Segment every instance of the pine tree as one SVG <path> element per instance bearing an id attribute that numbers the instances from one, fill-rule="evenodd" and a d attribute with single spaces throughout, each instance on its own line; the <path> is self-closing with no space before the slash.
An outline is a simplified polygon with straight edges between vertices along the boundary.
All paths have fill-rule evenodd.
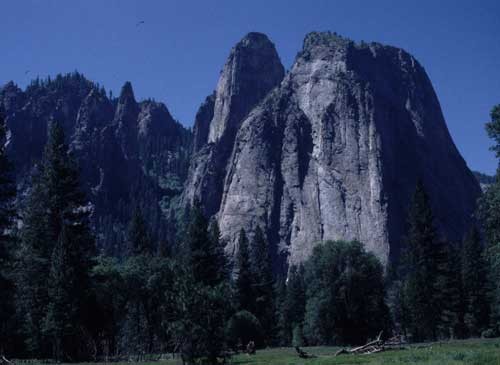
<path id="1" fill-rule="evenodd" d="M 80 354 L 73 353 L 73 348 L 58 348 L 58 344 L 63 344 L 67 342 L 54 342 L 54 337 L 47 338 L 44 334 L 43 328 L 50 306 L 54 307 L 56 299 L 50 294 L 58 291 L 54 288 L 59 284 L 50 273 L 54 266 L 53 259 L 59 256 L 52 254 L 64 231 L 65 240 L 71 243 L 71 249 L 68 254 L 72 257 L 67 261 L 71 264 L 71 271 L 78 286 L 78 291 L 74 293 L 75 297 L 77 320 L 76 325 L 82 326 L 90 320 L 92 314 L 88 311 L 90 296 L 90 274 L 95 253 L 94 241 L 90 231 L 89 222 L 90 209 L 79 187 L 79 175 L 74 163 L 68 152 L 68 147 L 65 143 L 63 130 L 57 122 L 53 122 L 50 127 L 41 167 L 33 176 L 31 192 L 23 217 L 23 227 L 21 233 L 21 243 L 19 273 L 19 295 L 24 317 L 26 321 L 25 326 L 28 347 L 34 354 L 45 356 L 51 352 L 73 357 L 73 359 Z"/>
<path id="2" fill-rule="evenodd" d="M 227 279 L 227 259 L 225 254 L 222 240 L 220 238 L 220 232 L 218 227 L 215 222 L 209 227 L 207 219 L 204 216 L 198 204 L 195 204 L 191 210 L 191 221 L 188 228 L 186 245 L 188 248 L 188 260 L 195 280 L 207 285 L 214 286 Z"/>
<path id="3" fill-rule="evenodd" d="M 188 264 L 179 269 L 180 273 L 176 281 L 174 290 L 175 296 L 173 300 L 174 320 L 169 322 L 169 331 L 172 335 L 174 346 L 179 347 L 184 362 L 191 364 L 196 362 L 199 358 L 204 357 L 211 363 L 217 363 L 217 359 L 223 356 L 223 351 L 226 346 L 225 325 L 229 315 L 230 289 L 228 281 L 227 260 L 225 255 L 223 242 L 220 238 L 218 226 L 214 223 L 208 227 L 208 223 L 197 203 L 191 208 L 191 220 L 187 232 L 187 260 Z"/>
<path id="4" fill-rule="evenodd" d="M 496 153 L 496 157 L 500 159 L 500 104 L 493 107 L 490 113 L 491 122 L 486 123 L 486 130 L 489 137 L 494 140 L 494 144 L 490 149 Z"/>
<path id="5" fill-rule="evenodd" d="M 96 266 L 93 268 L 92 277 L 93 292 L 96 298 L 96 309 L 94 315 L 94 320 L 99 324 L 97 327 L 102 339 L 101 345 L 98 348 L 99 353 L 106 355 L 113 355 L 117 353 L 118 345 L 119 332 L 125 312 L 126 294 L 124 288 L 124 282 L 122 279 L 121 266 L 117 258 L 102 255 L 97 258 Z"/>
<path id="6" fill-rule="evenodd" d="M 22 215 L 23 226 L 20 233 L 21 245 L 18 255 L 19 259 L 16 276 L 18 297 L 18 308 L 23 319 L 23 331 L 27 350 L 32 356 L 47 357 L 50 353 L 46 338 L 43 334 L 43 321 L 48 309 L 49 298 L 48 289 L 51 255 L 53 249 L 52 242 L 47 229 L 48 221 L 46 206 L 47 198 L 41 182 L 39 171 L 35 171 L 32 175 L 31 191 Z"/>
<path id="7" fill-rule="evenodd" d="M 438 337 L 443 338 L 449 338 L 462 337 L 463 327 L 461 320 L 462 297 L 461 284 L 461 272 L 460 261 L 457 259 L 459 254 L 455 248 L 448 242 L 440 242 L 437 247 L 436 265 L 437 263 L 435 282 L 435 293 L 434 306 L 439 308 L 439 321 L 437 324 L 437 329 Z"/>
<path id="8" fill-rule="evenodd" d="M 480 233 L 474 226 L 467 235 L 463 243 L 462 264 L 462 271 L 463 289 L 466 307 L 465 314 L 465 321 L 470 335 L 475 336 L 479 336 L 483 330 L 485 330 L 489 324 L 489 306 L 487 294 L 487 262 L 483 254 Z"/>
<path id="9" fill-rule="evenodd" d="M 9 232 L 11 228 L 15 217 L 14 200 L 16 194 L 16 190 L 12 174 L 12 166 L 7 156 L 5 145 L 6 133 L 6 127 L 4 117 L 2 112 L 0 109 L 0 192 L 0 259 L 0 263 L 5 264 L 11 253 L 11 246 L 13 238 Z"/>
<path id="10" fill-rule="evenodd" d="M 123 289 L 123 293 L 125 300 L 124 317 L 121 326 L 121 341 L 123 350 L 130 355 L 152 351 L 152 328 L 150 299 L 153 294 L 148 289 L 148 283 L 153 262 L 152 253 L 152 242 L 150 237 L 150 233 L 147 227 L 141 211 L 138 206 L 134 211 L 128 227 L 127 237 L 128 257 L 121 266 L 121 276 L 125 284 Z"/>
<path id="11" fill-rule="evenodd" d="M 256 295 L 255 302 L 255 314 L 262 326 L 268 341 L 273 337 L 273 330 L 275 323 L 274 284 L 274 279 L 272 269 L 272 263 L 270 253 L 269 246 L 260 227 L 257 227 L 252 243 L 251 258 L 251 268 L 253 279 L 253 289 Z"/>
<path id="12" fill-rule="evenodd" d="M 14 305 L 14 285 L 12 277 L 13 239 L 10 233 L 14 221 L 15 213 L 13 203 L 16 191 L 12 176 L 12 166 L 6 155 L 5 145 L 6 131 L 6 127 L 4 117 L 0 109 L 0 299 L 0 354 L 8 353 L 12 344 L 12 340 L 15 336 L 15 330 L 13 320 L 15 314 Z"/>
<path id="13" fill-rule="evenodd" d="M 405 257 L 403 261 L 405 266 L 404 293 L 406 305 L 408 311 L 407 322 L 403 325 L 414 341 L 438 338 L 437 327 L 441 313 L 439 308 L 435 305 L 437 298 L 437 289 L 436 282 L 438 266 L 437 260 L 438 252 L 437 235 L 434 225 L 432 212 L 429 198 L 420 180 L 416 187 L 408 217 L 408 231 L 406 239 L 406 248 Z"/>
<path id="14" fill-rule="evenodd" d="M 228 282 L 229 276 L 229 262 L 225 250 L 225 243 L 221 236 L 219 227 L 217 221 L 214 220 L 209 226 L 208 234 L 208 238 L 210 242 L 210 256 L 212 257 L 209 262 L 212 267 L 209 271 L 213 272 L 213 277 L 209 280 L 209 284 L 213 286 L 224 282 Z"/>
<path id="15" fill-rule="evenodd" d="M 76 249 L 72 246 L 73 242 L 67 236 L 65 227 L 63 226 L 58 240 L 54 248 L 51 260 L 51 266 L 49 278 L 49 287 L 48 289 L 49 301 L 47 312 L 44 321 L 44 331 L 52 345 L 52 357 L 58 361 L 66 361 L 74 359 L 78 351 L 79 335 L 79 326 L 80 322 L 79 318 L 78 301 L 80 297 L 79 291 L 80 289 L 75 269 L 74 257 L 71 252 Z"/>
<path id="16" fill-rule="evenodd" d="M 186 257 L 188 264 L 191 268 L 195 281 L 202 281 L 206 279 L 206 264 L 209 241 L 207 232 L 208 228 L 208 223 L 199 205 L 196 201 L 190 211 L 190 221 L 187 230 L 187 235 L 186 246 L 187 250 Z"/>
<path id="17" fill-rule="evenodd" d="M 285 311 L 286 291 L 286 278 L 279 276 L 275 282 L 274 292 L 275 304 L 275 312 L 276 324 L 274 332 L 275 337 L 274 337 L 273 341 L 276 345 L 281 346 L 286 346 L 290 343 L 287 341 L 288 319 L 287 315 L 289 314 Z"/>
<path id="18" fill-rule="evenodd" d="M 293 338 L 293 332 L 295 329 L 300 327 L 302 330 L 306 307 L 306 288 L 304 278 L 304 268 L 302 265 L 298 266 L 292 265 L 289 271 L 287 283 L 286 282 L 284 297 L 281 305 L 280 322 L 281 337 L 285 345 L 291 345 Z"/>
<path id="19" fill-rule="evenodd" d="M 480 199 L 479 204 L 479 213 L 482 225 L 484 229 L 486 242 L 486 257 L 488 257 L 488 271 L 490 290 L 490 298 L 491 331 L 496 335 L 500 334 L 500 166 L 497 170 L 495 182 L 490 186 Z M 500 104 L 494 106 L 490 114 L 491 118 L 490 122 L 486 123 L 486 130 L 490 138 L 494 141 L 494 145 L 490 148 L 496 153 L 496 157 L 500 159 Z"/>
<path id="20" fill-rule="evenodd" d="M 451 256 L 450 259 L 450 264 L 452 275 L 452 279 L 455 290 L 455 303 L 454 301 L 455 317 L 456 321 L 453 330 L 453 338 L 466 338 L 468 335 L 465 323 L 466 307 L 467 305 L 464 291 L 463 272 L 463 245 L 461 244 L 457 247 L 453 247 L 450 251 Z"/>
<path id="21" fill-rule="evenodd" d="M 141 210 L 137 207 L 134 211 L 133 215 L 130 221 L 127 234 L 128 245 L 128 249 L 129 255 L 133 256 L 142 255 L 151 255 L 153 251 L 152 241 L 143 216 Z"/>
<path id="22" fill-rule="evenodd" d="M 195 281 L 191 271 L 184 268 L 179 268 L 179 274 L 175 282 L 172 292 L 173 312 L 168 324 L 171 341 L 171 347 L 177 349 L 181 355 L 184 364 L 193 364 L 200 363 L 200 358 L 205 358 L 208 364 L 218 364 L 217 359 L 225 356 L 223 352 L 226 348 L 225 327 L 229 312 L 228 301 L 228 287 L 224 284 L 211 287 Z"/>
<path id="23" fill-rule="evenodd" d="M 245 310 L 255 315 L 255 294 L 253 288 L 253 279 L 249 248 L 249 242 L 245 232 L 242 228 L 239 233 L 236 261 L 236 269 L 235 292 L 236 305 L 239 310 Z"/>

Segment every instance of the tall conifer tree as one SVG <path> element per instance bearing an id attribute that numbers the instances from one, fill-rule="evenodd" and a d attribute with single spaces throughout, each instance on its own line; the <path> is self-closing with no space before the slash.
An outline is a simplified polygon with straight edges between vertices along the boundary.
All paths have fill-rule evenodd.
<path id="1" fill-rule="evenodd" d="M 6 126 L 2 110 L 0 110 L 0 299 L 0 354 L 8 352 L 12 344 L 14 336 L 14 325 L 13 321 L 14 315 L 14 283 L 12 279 L 13 238 L 10 232 L 14 221 L 15 213 L 13 203 L 16 191 L 12 175 L 12 166 L 6 155 L 5 143 L 6 135 Z"/>
<path id="2" fill-rule="evenodd" d="M 255 316 L 259 319 L 269 342 L 272 336 L 272 332 L 275 325 L 274 282 L 270 252 L 267 240 L 265 239 L 264 234 L 260 227 L 257 227 L 252 243 L 251 258 L 253 282 L 253 288 L 255 292 Z"/>
<path id="3" fill-rule="evenodd" d="M 238 249 L 236 257 L 236 271 L 235 290 L 236 304 L 239 310 L 246 310 L 254 314 L 255 314 L 255 297 L 253 287 L 253 279 L 249 248 L 249 242 L 247 237 L 245 231 L 241 228 L 238 240 Z"/>
<path id="4" fill-rule="evenodd" d="M 478 336 L 489 326 L 489 305 L 487 295 L 487 262 L 484 256 L 479 232 L 474 226 L 468 233 L 463 243 L 462 266 L 463 291 L 465 300 L 465 322 L 470 335 L 474 336 Z"/>
<path id="5" fill-rule="evenodd" d="M 191 220 L 188 228 L 187 237 L 188 259 L 195 281 L 211 286 L 215 286 L 227 279 L 227 274 L 228 266 L 223 244 L 220 238 L 220 230 L 215 222 L 209 225 L 198 203 L 195 203 L 191 210 Z"/>
<path id="6" fill-rule="evenodd" d="M 79 300 L 81 296 L 79 292 L 80 289 L 77 280 L 73 252 L 76 247 L 72 247 L 73 243 L 67 235 L 65 226 L 63 226 L 52 254 L 48 290 L 49 299 L 47 311 L 44 321 L 44 331 L 48 337 L 52 345 L 52 354 L 53 358 L 59 361 L 75 359 L 78 352 L 79 336 L 79 327 L 81 323 L 79 316 Z"/>
<path id="7" fill-rule="evenodd" d="M 89 216 L 91 209 L 80 189 L 79 174 L 74 161 L 68 153 L 68 147 L 64 140 L 63 128 L 56 122 L 51 122 L 48 138 L 39 172 L 33 176 L 31 191 L 23 217 L 23 227 L 21 233 L 22 247 L 20 253 L 19 283 L 20 299 L 23 304 L 28 346 L 37 355 L 50 355 L 63 356 L 57 360 L 76 359 L 84 352 L 72 347 L 64 338 L 56 338 L 55 322 L 50 318 L 56 318 L 54 311 L 61 306 L 62 295 L 55 297 L 53 293 L 72 292 L 71 302 L 65 304 L 72 307 L 71 313 L 75 313 L 73 325 L 82 328 L 92 315 L 88 312 L 90 295 L 90 273 L 95 253 L 95 244 L 89 228 Z M 61 282 L 57 280 L 60 270 L 71 273 L 63 287 Z M 64 256 L 64 264 L 55 262 Z M 46 333 L 51 333 L 47 338 Z"/>
<path id="8" fill-rule="evenodd" d="M 131 256 L 142 255 L 142 254 L 151 255 L 153 251 L 151 236 L 147 228 L 147 226 L 140 208 L 137 207 L 134 212 L 130 221 L 127 234 L 128 246 L 128 251 Z"/>
<path id="9" fill-rule="evenodd" d="M 404 296 L 408 313 L 407 323 L 403 324 L 414 340 L 436 339 L 440 314 L 439 308 L 435 305 L 437 298 L 437 289 L 436 282 L 438 267 L 437 259 L 438 253 L 437 233 L 434 226 L 433 217 L 429 197 L 424 188 L 423 184 L 419 180 L 416 187 L 408 217 L 408 231 L 406 241 L 406 250 L 404 262 L 406 274 L 404 281 Z"/>
<path id="10" fill-rule="evenodd" d="M 500 163 L 497 170 L 495 182 L 490 186 L 480 200 L 479 209 L 481 220 L 485 233 L 489 272 L 489 281 L 491 288 L 491 304 L 490 311 L 492 328 L 496 335 L 500 334 Z M 494 142 L 491 148 L 495 153 L 500 162 L 500 104 L 493 107 L 490 114 L 491 120 L 486 125 L 486 130 L 489 136 Z"/>

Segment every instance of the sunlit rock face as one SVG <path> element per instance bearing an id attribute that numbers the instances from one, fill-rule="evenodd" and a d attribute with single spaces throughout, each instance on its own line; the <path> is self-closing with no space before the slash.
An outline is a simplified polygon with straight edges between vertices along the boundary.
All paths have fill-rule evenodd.
<path id="1" fill-rule="evenodd" d="M 62 124 L 71 150 L 82 171 L 82 186 L 94 206 L 93 222 L 100 247 L 112 254 L 120 255 L 128 218 L 137 205 L 141 207 L 157 241 L 177 239 L 174 225 L 183 209 L 198 200 L 207 216 L 217 220 L 230 254 L 237 249 L 235 242 L 241 227 L 251 235 L 259 225 L 267 236 L 277 270 L 286 270 L 287 265 L 304 261 L 318 242 L 330 239 L 359 240 L 385 263 L 400 254 L 410 199 L 418 179 L 422 180 L 431 197 L 436 225 L 444 238 L 459 241 L 470 225 L 480 187 L 457 150 L 448 132 L 437 97 L 424 70 L 412 56 L 400 49 L 374 43 L 358 44 L 332 33 L 309 33 L 290 70 L 286 73 L 273 43 L 262 33 L 248 33 L 230 52 L 214 92 L 206 98 L 197 113 L 192 133 L 172 118 L 166 106 L 153 100 L 137 101 L 130 83 L 125 83 L 118 98 L 111 97 L 99 86 L 76 73 L 42 81 L 36 80 L 23 91 L 11 82 L 0 88 L 0 103 L 7 115 L 7 150 L 15 166 L 20 197 L 27 191 L 30 171 L 41 156 L 46 139 L 48 125 L 55 119 Z"/>
<path id="2" fill-rule="evenodd" d="M 249 33 L 233 47 L 220 75 L 216 90 L 213 95 L 208 97 L 199 110 L 196 117 L 194 128 L 194 152 L 184 195 L 185 204 L 191 204 L 195 199 L 200 201 L 204 207 L 208 215 L 213 215 L 218 211 L 222 195 L 223 182 L 229 157 L 231 155 L 235 137 L 244 119 L 253 108 L 275 87 L 280 83 L 284 76 L 284 70 L 273 43 L 262 33 Z"/>
<path id="3" fill-rule="evenodd" d="M 216 96 L 213 117 L 210 123 L 207 144 L 198 151 L 192 162 L 191 176 L 195 182 L 187 186 L 187 195 L 198 197 L 209 213 L 215 215 L 223 235 L 228 241 L 228 251 L 233 253 L 238 232 L 242 228 L 251 233 L 259 225 L 267 233 L 277 264 L 301 262 L 308 257 L 317 243 L 329 239 L 359 240 L 385 263 L 392 257 L 398 257 L 405 228 L 405 217 L 417 179 L 422 180 L 430 194 L 435 214 L 435 222 L 443 236 L 451 240 L 459 240 L 470 225 L 476 199 L 480 193 L 479 186 L 457 150 L 448 132 L 435 92 L 424 70 L 412 56 L 400 49 L 379 44 L 358 44 L 331 33 L 311 33 L 306 36 L 303 47 L 291 69 L 277 87 L 269 87 L 268 94 L 247 113 L 233 112 L 231 104 Z M 234 139 L 224 141 L 224 149 L 232 151 L 226 162 L 217 158 L 216 147 L 230 124 L 238 127 Z M 216 95 L 226 94 L 229 72 L 224 69 Z M 212 199 L 220 191 L 220 198 Z M 250 95 L 247 100 L 257 100 Z"/>

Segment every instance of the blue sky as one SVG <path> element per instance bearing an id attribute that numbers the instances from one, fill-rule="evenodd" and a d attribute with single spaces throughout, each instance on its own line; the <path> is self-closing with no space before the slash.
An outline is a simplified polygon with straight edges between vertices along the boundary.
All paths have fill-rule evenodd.
<path id="1" fill-rule="evenodd" d="M 215 87 L 219 72 L 232 46 L 249 31 L 265 32 L 275 44 L 285 66 L 290 67 L 306 33 L 315 30 L 332 30 L 355 40 L 376 41 L 404 48 L 415 56 L 426 69 L 436 90 L 453 139 L 470 168 L 493 174 L 498 164 L 487 147 L 491 144 L 484 131 L 484 122 L 488 120 L 491 107 L 500 102 L 500 0 L 454 1 L 443 0 L 423 1 L 355 1 L 285 1 L 258 0 L 246 1 L 231 0 L 209 1 L 140 0 L 32 1 L 0 1 L 0 85 L 11 79 L 24 88 L 31 78 L 78 70 L 117 94 L 125 80 L 131 80 L 138 99 L 150 97 L 166 103 L 172 114 L 185 125 L 191 126 L 198 106 Z M 135 25 L 144 19 L 145 24 Z"/>

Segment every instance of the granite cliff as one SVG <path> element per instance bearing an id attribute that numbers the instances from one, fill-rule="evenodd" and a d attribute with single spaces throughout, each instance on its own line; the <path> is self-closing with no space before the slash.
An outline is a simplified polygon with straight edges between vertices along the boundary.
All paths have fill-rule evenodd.
<path id="1" fill-rule="evenodd" d="M 329 32 L 307 34 L 291 69 L 287 73 L 272 42 L 262 33 L 250 33 L 234 46 L 221 72 L 215 91 L 203 102 L 196 116 L 192 133 L 173 119 L 166 106 L 152 100 L 136 101 L 130 82 L 124 85 L 118 99 L 110 96 L 99 86 L 76 73 L 45 81 L 35 80 L 24 92 L 11 82 L 0 89 L 0 105 L 7 111 L 8 151 L 15 164 L 19 190 L 25 192 L 30 170 L 40 157 L 46 138 L 48 123 L 56 119 L 63 125 L 72 151 L 80 164 L 84 187 L 95 207 L 93 218 L 99 242 L 109 253 L 121 255 L 124 248 L 120 247 L 127 222 L 135 205 L 141 206 L 148 222 L 159 240 L 173 239 L 181 209 L 199 200 L 207 216 L 217 219 L 229 253 L 235 252 L 237 234 L 242 227 L 251 235 L 259 225 L 265 232 L 278 270 L 285 270 L 287 264 L 304 261 L 318 242 L 329 239 L 359 240 L 385 263 L 400 254 L 406 214 L 417 180 L 422 180 L 431 197 L 436 224 L 442 236 L 450 240 L 460 240 L 470 225 L 480 187 L 455 146 L 447 129 L 437 96 L 425 71 L 413 56 L 401 49 L 374 43 L 357 43 Z"/>
<path id="2" fill-rule="evenodd" d="M 228 243 L 228 251 L 233 252 L 240 227 L 252 233 L 258 225 L 267 233 L 277 264 L 302 262 L 310 254 L 314 245 L 323 240 L 336 239 L 360 240 L 384 262 L 399 255 L 409 201 L 417 180 L 422 180 L 430 194 L 440 234 L 451 240 L 459 240 L 470 223 L 480 188 L 455 146 L 447 129 L 438 100 L 426 72 L 413 56 L 401 49 L 375 43 L 359 44 L 329 32 L 308 34 L 292 68 L 283 79 L 279 71 L 253 72 L 237 67 L 240 75 L 232 68 L 233 51 L 221 75 L 214 99 L 231 100 L 234 90 L 247 90 L 248 108 L 233 110 L 231 104 L 224 104 L 223 112 L 215 112 L 216 107 L 206 107 L 214 101 L 210 96 L 200 110 L 194 134 L 208 136 L 205 145 L 198 143 L 192 162 L 184 196 L 201 202 L 209 216 L 214 214 Z M 259 52 L 260 63 L 270 65 L 279 63 L 273 52 Z M 267 95 L 244 83 L 258 84 L 260 77 L 267 82 Z M 227 160 L 213 159 L 212 152 L 218 149 L 231 151 Z M 229 84 L 227 74 L 239 76 Z M 228 140 L 216 139 L 227 131 Z M 244 43 L 252 42 L 253 36 L 242 39 Z"/>

